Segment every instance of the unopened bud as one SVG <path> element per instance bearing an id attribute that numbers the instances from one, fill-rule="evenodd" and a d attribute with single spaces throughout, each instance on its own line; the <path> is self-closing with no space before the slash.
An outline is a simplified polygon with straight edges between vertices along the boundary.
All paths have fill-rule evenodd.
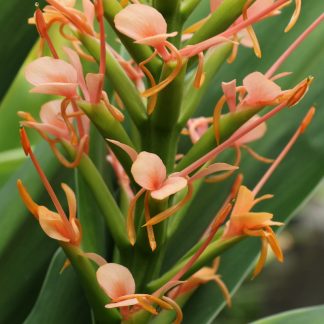
<path id="1" fill-rule="evenodd" d="M 301 124 L 300 128 L 300 132 L 303 133 L 309 125 L 311 122 L 313 118 L 316 111 L 315 107 L 311 107 L 308 112 L 306 116 L 304 118 Z"/>
<path id="2" fill-rule="evenodd" d="M 20 134 L 20 138 L 23 149 L 27 157 L 30 154 L 31 150 L 30 143 L 26 132 L 24 128 L 25 127 L 20 127 L 20 131 L 19 129 Z"/>

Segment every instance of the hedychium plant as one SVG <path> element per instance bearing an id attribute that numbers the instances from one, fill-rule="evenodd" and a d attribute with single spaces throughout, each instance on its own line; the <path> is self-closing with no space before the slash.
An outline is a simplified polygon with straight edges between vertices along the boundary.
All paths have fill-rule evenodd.
<path id="1" fill-rule="evenodd" d="M 323 172 L 314 167 L 324 156 L 323 149 L 316 154 L 299 151 L 297 162 L 290 161 L 284 175 L 281 171 L 287 154 L 312 126 L 315 107 L 321 104 L 312 93 L 313 77 L 307 70 L 289 63 L 307 41 L 318 42 L 313 35 L 323 28 L 324 12 L 316 10 L 314 20 L 299 28 L 297 35 L 278 51 L 259 40 L 254 27 L 264 24 L 279 26 L 271 31 L 271 37 L 278 39 L 291 30 L 304 14 L 301 0 L 156 0 L 152 1 L 82 0 L 47 0 L 46 7 L 36 3 L 35 13 L 28 22 L 36 27 L 40 39 L 36 47 L 37 57 L 27 63 L 23 70 L 25 78 L 20 83 L 31 84 L 30 97 L 42 95 L 42 105 L 34 104 L 30 111 L 19 111 L 21 146 L 39 175 L 31 181 L 21 176 L 15 176 L 20 197 L 49 240 L 56 241 L 65 256 L 58 252 L 54 257 L 34 308 L 26 319 L 26 323 L 55 322 L 46 315 L 52 301 L 60 314 L 71 312 L 70 321 L 102 323 L 209 323 L 225 305 L 231 306 L 231 297 L 244 274 L 249 274 L 253 263 L 252 279 L 259 275 L 266 263 L 269 249 L 278 261 L 283 263 L 284 257 L 277 235 L 292 211 L 322 178 Z M 74 184 L 60 183 L 66 200 L 62 197 L 42 152 L 34 149 L 34 139 L 28 140 L 35 131 L 50 150 L 45 153 L 57 160 L 64 169 L 73 170 Z M 259 68 L 236 69 L 241 54 L 248 60 L 260 60 Z M 67 296 L 80 285 L 86 298 L 82 303 Z M 323 60 L 323 53 L 315 46 L 306 60 Z M 273 212 L 281 205 L 286 207 L 294 199 L 294 206 L 283 216 Z M 308 157 L 313 160 L 302 175 L 298 166 Z M 50 200 L 40 203 L 40 183 L 46 191 Z M 294 162 L 300 178 L 309 183 L 306 190 L 294 171 Z M 203 5 L 209 10 L 205 15 L 195 15 Z M 319 140 L 322 129 L 311 137 L 316 144 Z M 323 81 L 315 79 L 315 87 L 323 90 Z M 267 58 L 267 66 L 263 66 L 263 52 Z M 78 317 L 91 310 L 91 316 Z M 71 271 L 77 275 L 70 280 Z M 23 110 L 23 100 L 18 107 Z M 64 175 L 71 178 L 69 170 Z"/>

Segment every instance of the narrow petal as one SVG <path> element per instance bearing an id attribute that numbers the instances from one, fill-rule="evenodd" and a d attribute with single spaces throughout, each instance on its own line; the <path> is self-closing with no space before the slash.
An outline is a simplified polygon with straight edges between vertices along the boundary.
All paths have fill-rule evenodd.
<path id="1" fill-rule="evenodd" d="M 24 203 L 28 209 L 34 216 L 37 220 L 38 218 L 38 209 L 39 205 L 34 202 L 27 191 L 22 182 L 19 178 L 17 181 L 17 185 L 19 192 L 20 195 Z"/>
<path id="2" fill-rule="evenodd" d="M 234 207 L 232 213 L 232 215 L 238 215 L 240 214 L 249 212 L 253 205 L 254 200 L 254 196 L 252 192 L 247 187 L 243 186 L 241 186 L 238 193 Z"/>
<path id="3" fill-rule="evenodd" d="M 118 141 L 110 139 L 107 139 L 107 141 L 108 141 L 119 147 L 125 152 L 127 153 L 133 162 L 137 159 L 138 153 L 133 148 L 128 145 L 122 143 Z"/>
<path id="4" fill-rule="evenodd" d="M 171 176 L 167 178 L 167 179 L 163 184 L 161 188 L 157 190 L 151 191 L 151 197 L 158 200 L 162 200 L 180 191 L 186 187 L 188 182 L 186 178 L 183 177 Z"/>
<path id="5" fill-rule="evenodd" d="M 139 153 L 131 168 L 131 172 L 137 184 L 138 184 L 143 188 L 150 191 L 160 189 L 162 186 L 166 178 L 166 168 L 163 163 L 159 156 L 155 154 L 143 151 Z"/>
<path id="6" fill-rule="evenodd" d="M 232 219 L 236 222 L 240 224 L 245 228 L 250 229 L 267 225 L 269 220 L 273 219 L 273 214 L 264 212 L 250 212 L 246 213 L 243 213 L 239 215 L 235 216 L 237 215 L 232 216 Z"/>
<path id="7" fill-rule="evenodd" d="M 199 171 L 190 178 L 190 181 L 194 181 L 198 179 L 202 178 L 211 174 L 224 171 L 232 171 L 238 169 L 238 167 L 225 163 L 215 163 L 208 166 L 200 171 Z"/>
<path id="8" fill-rule="evenodd" d="M 109 297 L 112 299 L 117 299 L 120 297 L 127 295 L 134 294 L 135 290 L 135 282 L 133 277 L 129 270 L 125 267 L 121 265 L 114 263 L 107 263 L 99 268 L 96 273 L 98 283 Z"/>
<path id="9" fill-rule="evenodd" d="M 86 76 L 86 83 L 88 90 L 89 94 L 90 102 L 91 103 L 95 104 L 99 102 L 101 98 L 102 89 L 104 80 L 104 75 L 99 73 L 98 74 L 92 73 L 88 73 Z"/>
<path id="10" fill-rule="evenodd" d="M 90 100 L 88 90 L 86 86 L 86 85 L 83 73 L 83 68 L 78 54 L 73 50 L 67 47 L 62 48 L 67 55 L 70 62 L 75 69 L 77 73 L 77 76 L 78 82 L 85 97 L 86 101 L 88 101 Z"/>
<path id="11" fill-rule="evenodd" d="M 109 309 L 112 308 L 122 307 L 129 306 L 137 305 L 138 304 L 138 300 L 135 298 L 131 298 L 133 299 L 130 299 L 114 303 L 110 303 L 104 306 Z"/>
<path id="12" fill-rule="evenodd" d="M 66 195 L 67 200 L 69 209 L 69 218 L 70 222 L 71 220 L 76 218 L 76 210 L 77 206 L 76 199 L 75 195 L 73 191 L 69 186 L 64 183 L 61 184 L 61 185 Z"/>
<path id="13" fill-rule="evenodd" d="M 222 89 L 226 99 L 230 112 L 235 112 L 236 110 L 236 79 L 233 80 L 229 82 L 222 82 Z"/>

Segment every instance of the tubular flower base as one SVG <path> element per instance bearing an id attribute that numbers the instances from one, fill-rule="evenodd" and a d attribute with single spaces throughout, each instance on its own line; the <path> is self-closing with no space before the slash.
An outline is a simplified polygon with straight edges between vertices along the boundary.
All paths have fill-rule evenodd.
<path id="1" fill-rule="evenodd" d="M 191 0 L 154 1 L 124 0 L 47 0 L 44 9 L 38 5 L 29 21 L 36 28 L 40 38 L 38 52 L 22 70 L 35 102 L 28 102 L 34 111 L 19 111 L 21 144 L 48 195 L 46 201 L 40 205 L 34 201 L 28 191 L 37 193 L 38 186 L 28 164 L 24 168 L 29 174 L 16 183 L 23 202 L 48 237 L 56 241 L 66 256 L 65 265 L 58 265 L 56 256 L 36 305 L 26 319 L 42 318 L 43 296 L 61 294 L 61 280 L 56 282 L 52 270 L 61 268 L 61 278 L 68 280 L 65 269 L 73 266 L 90 307 L 84 307 L 83 297 L 78 301 L 97 323 L 185 323 L 195 309 L 206 305 L 206 309 L 192 317 L 198 322 L 205 323 L 204 315 L 208 314 L 208 322 L 213 320 L 212 303 L 218 311 L 226 304 L 232 306 L 232 288 L 243 279 L 242 269 L 249 268 L 247 262 L 256 256 L 256 249 L 247 250 L 248 258 L 234 271 L 238 261 L 235 257 L 241 241 L 248 237 L 261 238 L 261 252 L 253 273 L 253 279 L 265 267 L 269 246 L 279 263 L 284 261 L 283 253 L 273 226 L 283 226 L 289 215 L 279 215 L 280 221 L 275 221 L 271 212 L 252 211 L 260 201 L 268 200 L 265 210 L 271 210 L 272 195 L 260 193 L 300 136 L 304 134 L 315 113 L 313 102 L 308 102 L 306 108 L 311 107 L 290 139 L 277 156 L 273 156 L 292 127 L 314 77 L 301 74 L 309 69 L 303 63 L 310 54 L 296 56 L 300 66 L 297 79 L 294 73 L 279 69 L 324 20 L 323 13 L 288 46 L 266 71 L 260 59 L 259 71 L 250 70 L 247 58 L 241 70 L 239 46 L 245 46 L 246 55 L 268 58 L 264 45 L 265 40 L 257 27 L 265 20 L 280 25 L 281 18 L 286 32 L 292 29 L 308 4 L 299 0 L 205 0 L 210 9 L 203 18 L 196 7 L 203 1 Z M 62 167 L 76 170 L 58 173 L 58 179 L 69 177 L 65 182 L 74 185 L 73 190 L 66 183 L 61 184 L 67 200 L 67 213 L 46 175 L 51 166 L 37 148 L 35 152 L 26 132 L 27 128 L 45 141 Z M 60 305 L 71 321 L 81 316 L 73 300 L 52 301 L 51 308 Z M 304 142 L 309 159 L 321 157 L 318 145 L 310 145 L 318 133 L 314 133 Z M 246 71 L 245 75 L 238 73 L 224 83 L 217 74 L 219 70 L 224 71 L 222 64 L 229 70 Z M 298 187 L 283 191 L 275 185 L 276 175 L 271 184 L 276 197 L 284 196 L 275 206 L 280 211 L 280 202 Z M 207 283 L 216 284 L 222 300 L 206 295 L 209 290 L 197 290 Z M 304 164 L 298 179 L 302 185 L 311 177 L 314 184 L 315 174 Z M 294 180 L 304 157 L 288 161 Z M 270 164 L 261 179 L 255 179 L 263 166 L 259 162 Z M 254 142 L 259 142 L 262 153 L 272 158 L 265 157 L 254 151 Z M 290 4 L 292 15 L 289 22 L 283 13 Z M 204 106 L 214 108 L 211 114 L 199 113 Z M 197 298 L 193 295 L 205 297 L 198 306 L 192 307 Z M 10 225 L 9 237 L 18 225 L 3 220 Z M 19 100 L 20 93 L 12 102 L 8 95 L 2 105 Z M 188 26 L 188 16 L 200 18 Z M 285 118 L 268 121 L 283 112 Z M 41 265 L 48 259 L 42 250 Z M 283 41 L 280 35 L 274 35 L 280 45 Z M 303 186 L 303 194 L 307 194 L 310 186 Z M 44 237 L 35 236 L 36 242 L 43 242 Z M 318 50 L 318 42 L 311 46 L 312 51 Z M 284 86 L 280 80 L 290 81 L 290 86 Z M 246 184 L 255 183 L 254 189 L 249 190 Z M 18 109 L 30 109 L 22 102 Z M 14 88 L 22 83 L 18 76 Z M 4 318 L 9 323 L 16 319 Z"/>

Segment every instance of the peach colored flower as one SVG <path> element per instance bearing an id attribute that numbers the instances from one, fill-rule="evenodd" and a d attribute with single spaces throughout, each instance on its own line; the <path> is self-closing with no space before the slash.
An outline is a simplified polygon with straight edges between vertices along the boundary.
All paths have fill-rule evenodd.
<path id="1" fill-rule="evenodd" d="M 79 245 L 81 240 L 81 226 L 78 219 L 76 217 L 76 199 L 74 193 L 70 187 L 63 183 L 61 185 L 66 195 L 67 200 L 69 208 L 69 219 L 67 219 L 66 215 L 61 213 L 51 211 L 44 206 L 40 206 L 34 202 L 20 180 L 18 180 L 17 184 L 20 195 L 23 201 L 28 209 L 34 216 L 38 220 L 41 227 L 46 234 L 50 237 L 56 240 L 69 243 L 75 245 Z"/>
<path id="2" fill-rule="evenodd" d="M 158 305 L 161 309 L 170 310 L 176 310 L 177 317 L 174 323 L 180 323 L 182 319 L 182 313 L 179 307 L 172 299 L 165 297 L 160 298 L 147 294 L 135 294 L 135 282 L 133 276 L 127 268 L 121 265 L 114 263 L 106 263 L 98 268 L 96 275 L 97 275 L 97 281 L 108 297 L 110 297 L 113 301 L 105 306 L 107 308 L 112 308 L 121 307 L 125 310 L 122 312 L 125 317 L 134 310 L 134 305 L 137 305 L 137 310 L 142 308 L 154 315 L 158 315 L 158 311 L 152 304 Z M 128 308 L 132 306 L 132 310 Z"/>
<path id="3" fill-rule="evenodd" d="M 238 193 L 229 221 L 227 222 L 225 230 L 223 234 L 223 239 L 227 239 L 232 237 L 244 235 L 261 237 L 262 245 L 261 254 L 254 272 L 254 276 L 258 275 L 262 269 L 266 260 L 268 246 L 269 244 L 279 262 L 283 262 L 283 255 L 280 247 L 275 235 L 270 226 L 280 226 L 284 225 L 284 223 L 272 221 L 273 216 L 271 213 L 261 212 L 252 212 L 251 209 L 258 203 L 266 199 L 272 198 L 272 195 L 265 195 L 256 199 L 252 191 L 250 191 L 246 186 L 241 186 Z"/>

